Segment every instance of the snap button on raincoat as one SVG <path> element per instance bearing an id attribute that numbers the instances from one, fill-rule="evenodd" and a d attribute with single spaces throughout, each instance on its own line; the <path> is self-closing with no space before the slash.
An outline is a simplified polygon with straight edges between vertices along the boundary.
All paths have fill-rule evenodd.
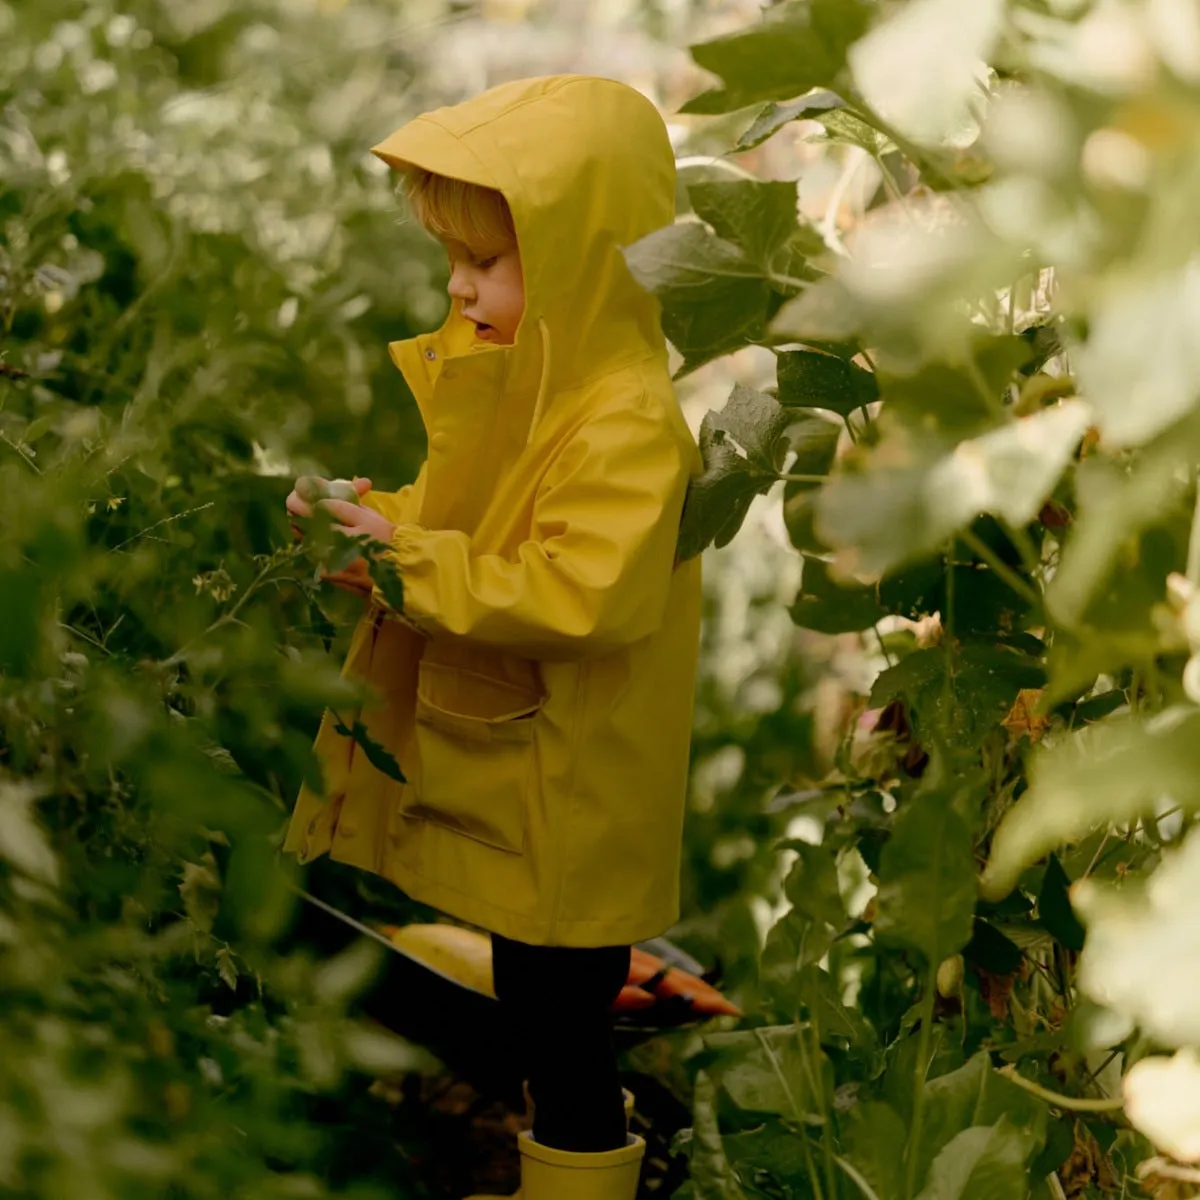
<path id="1" fill-rule="evenodd" d="M 389 347 L 420 408 L 428 435 L 429 455 L 415 482 L 396 493 L 369 492 L 363 500 L 398 526 L 390 552 L 404 581 L 404 613 L 392 613 L 379 591 L 353 636 L 342 673 L 367 680 L 379 701 L 340 716 L 348 727 L 356 719 L 397 758 L 409 782 L 401 784 L 375 768 L 326 713 L 316 743 L 327 797 L 303 787 L 284 844 L 306 861 L 322 853 L 390 878 L 409 895 L 458 918 L 525 943 L 574 946 L 625 944 L 664 932 L 678 917 L 678 879 L 701 605 L 699 559 L 675 566 L 674 555 L 686 485 L 702 464 L 672 389 L 657 301 L 631 277 L 621 249 L 674 219 L 674 158 L 661 116 L 639 92 L 611 80 L 560 75 L 505 84 L 462 104 L 421 115 L 373 149 L 392 166 L 410 164 L 502 191 L 513 212 L 525 279 L 526 309 L 512 347 L 480 342 L 456 304 L 440 330 Z"/>

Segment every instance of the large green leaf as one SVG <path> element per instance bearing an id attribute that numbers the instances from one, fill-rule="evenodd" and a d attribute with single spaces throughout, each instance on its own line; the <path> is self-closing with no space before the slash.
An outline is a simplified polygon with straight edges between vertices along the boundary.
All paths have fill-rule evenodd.
<path id="1" fill-rule="evenodd" d="M 1029 1184 L 1025 1164 L 1037 1145 L 1032 1134 L 1013 1125 L 1005 1116 L 994 1125 L 967 1129 L 956 1135 L 939 1154 L 931 1167 L 926 1185 L 918 1195 L 917 1200 L 1013 1200 L 1026 1194 Z"/>
<path id="2" fill-rule="evenodd" d="M 790 122 L 808 118 L 842 108 L 845 102 L 838 95 L 826 90 L 819 90 L 794 101 L 781 104 L 772 102 L 764 106 L 751 125 L 740 137 L 735 148 L 739 151 L 753 149 Z"/>
<path id="3" fill-rule="evenodd" d="M 833 84 L 845 65 L 847 49 L 865 32 L 872 8 L 866 0 L 793 0 L 769 10 L 760 26 L 690 47 L 697 64 L 722 78 L 725 86 L 693 98 L 680 110 L 686 113 L 723 113 L 763 101 L 788 99 L 815 88 Z"/>
<path id="4" fill-rule="evenodd" d="M 904 1159 L 910 1131 L 894 1108 L 880 1101 L 869 1101 L 855 1106 L 838 1125 L 843 1155 L 873 1190 L 879 1200 L 899 1200 L 904 1194 Z"/>
<path id="5" fill-rule="evenodd" d="M 683 221 L 650 234 L 624 250 L 629 267 L 642 286 L 655 294 L 663 305 L 663 332 L 685 358 L 682 374 L 720 355 L 760 340 L 765 335 L 769 304 L 773 293 L 760 268 L 748 261 L 737 246 L 717 236 L 697 221 Z"/>
<path id="6" fill-rule="evenodd" d="M 856 85 L 869 105 L 915 142 L 936 145 L 952 139 L 968 140 L 973 125 L 972 110 L 977 104 L 986 74 L 986 62 L 1001 31 L 1005 12 L 1004 0 L 974 0 L 964 7 L 958 0 L 912 0 L 866 34 L 853 48 L 849 56 Z"/>
<path id="7" fill-rule="evenodd" d="M 690 482 L 682 518 L 677 553 L 681 561 L 696 556 L 710 543 L 726 546 L 740 528 L 755 496 L 766 492 L 777 479 L 789 446 L 786 432 L 793 419 L 772 397 L 738 384 L 722 410 L 707 413 L 701 425 L 699 441 L 705 471 Z"/>
<path id="8" fill-rule="evenodd" d="M 814 1051 L 800 1041 L 811 1036 L 806 1024 L 798 1023 L 704 1035 L 704 1047 L 714 1057 L 707 1069 L 715 1083 L 724 1090 L 738 1107 L 749 1112 L 775 1114 L 801 1124 L 809 1114 L 820 1110 L 823 1101 L 815 1095 L 805 1063 Z"/>
<path id="9" fill-rule="evenodd" d="M 844 416 L 878 399 L 878 389 L 871 373 L 837 356 L 811 351 L 791 351 L 779 353 L 777 365 L 778 395 L 780 403 L 789 406 L 822 408 Z"/>
<path id="10" fill-rule="evenodd" d="M 1118 464 L 1101 457 L 1088 457 L 1075 472 L 1079 514 L 1066 540 L 1060 564 L 1046 590 L 1046 605 L 1051 617 L 1068 628 L 1078 626 L 1107 585 L 1113 584 L 1131 541 L 1187 499 L 1187 485 L 1183 479 L 1198 437 L 1194 428 L 1158 440 L 1132 464 Z M 1121 587 L 1119 598 L 1128 594 L 1128 578 Z M 1141 624 L 1150 633 L 1148 621 Z"/>
<path id="11" fill-rule="evenodd" d="M 1200 280 L 1193 262 L 1174 271 L 1119 278 L 1095 307 L 1087 340 L 1077 352 L 1080 381 L 1097 410 L 1097 418 L 1107 443 L 1116 446 L 1143 446 L 1193 410 L 1200 392 L 1200 345 L 1195 336 L 1195 318 L 1200 300 Z"/>
<path id="12" fill-rule="evenodd" d="M 1200 772 L 1197 768 L 1197 747 L 1200 743 L 1200 711 L 1183 707 L 1160 714 L 1149 723 L 1132 714 L 1099 721 L 1042 750 L 1031 762 L 1029 788 L 1005 815 L 994 836 L 982 883 L 984 897 L 999 900 L 1011 890 L 1023 870 L 1062 843 L 1076 841 L 1093 829 L 1111 822 L 1122 823 L 1152 814 L 1165 797 L 1189 813 L 1200 808 Z"/>
<path id="13" fill-rule="evenodd" d="M 887 614 L 880 604 L 875 587 L 840 586 L 831 578 L 827 564 L 819 559 L 806 557 L 800 592 L 790 611 L 797 625 L 823 633 L 832 634 L 861 631 L 872 627 Z"/>
<path id="14" fill-rule="evenodd" d="M 1143 886 L 1116 887 L 1085 879 L 1076 884 L 1072 896 L 1088 930 L 1079 970 L 1079 985 L 1090 997 L 1134 1022 L 1154 1041 L 1173 1048 L 1200 1044 L 1200 1008 L 1194 1003 L 1200 983 L 1200 925 L 1195 918 L 1195 885 L 1200 866 L 1200 836 L 1193 830 L 1179 847 L 1166 853 Z"/>
<path id="15" fill-rule="evenodd" d="M 861 473 L 836 475 L 823 489 L 817 504 L 817 534 L 832 545 L 844 548 L 855 570 L 873 575 L 929 553 L 983 512 L 998 515 L 1016 527 L 1032 522 L 1057 482 L 1088 425 L 1090 412 L 1083 402 L 1070 402 L 1006 424 L 981 436 L 961 442 L 949 453 L 905 463 L 905 451 L 877 452 L 878 464 Z"/>
<path id="16" fill-rule="evenodd" d="M 917 1155 L 917 1179 L 933 1178 L 938 1162 L 965 1130 L 994 1127 L 998 1122 L 1006 1121 L 1026 1137 L 1026 1154 L 1040 1147 L 1044 1140 L 1047 1117 L 1046 1105 L 1000 1075 L 991 1067 L 988 1054 L 981 1051 L 959 1068 L 927 1082 L 924 1087 L 924 1117 L 920 1142 L 911 1152 Z"/>
<path id="17" fill-rule="evenodd" d="M 783 181 L 735 180 L 692 184 L 688 189 L 693 211 L 712 227 L 717 236 L 740 247 L 747 259 L 769 274 L 772 260 L 776 253 L 798 229 L 796 183 Z"/>
<path id="18" fill-rule="evenodd" d="M 953 805 L 954 795 L 945 791 L 929 790 L 912 797 L 901 808 L 881 858 L 875 934 L 884 943 L 899 944 L 919 950 L 929 961 L 938 962 L 962 949 L 971 938 L 977 887 L 973 861 L 971 832 Z"/>
<path id="19" fill-rule="evenodd" d="M 1036 688 L 1044 684 L 1044 672 L 1039 662 L 1022 653 L 987 641 L 962 641 L 951 655 L 944 646 L 917 650 L 880 674 L 872 688 L 869 703 L 877 708 L 898 697 L 908 701 L 916 733 L 923 742 L 954 748 L 975 749 L 990 730 L 998 728 L 1022 688 Z"/>

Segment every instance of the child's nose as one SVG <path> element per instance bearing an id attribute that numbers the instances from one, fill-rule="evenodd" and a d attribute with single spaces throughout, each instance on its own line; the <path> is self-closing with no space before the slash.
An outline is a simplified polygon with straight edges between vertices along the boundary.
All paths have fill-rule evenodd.
<path id="1" fill-rule="evenodd" d="M 464 272 L 455 267 L 451 274 L 448 285 L 448 293 L 452 299 L 471 300 L 474 295 L 474 289 Z"/>

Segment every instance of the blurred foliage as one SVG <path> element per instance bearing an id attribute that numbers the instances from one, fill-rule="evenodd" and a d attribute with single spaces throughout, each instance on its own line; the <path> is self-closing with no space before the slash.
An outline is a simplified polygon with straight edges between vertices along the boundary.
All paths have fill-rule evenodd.
<path id="1" fill-rule="evenodd" d="M 379 964 L 359 950 L 318 962 L 311 950 L 287 950 L 295 877 L 274 850 L 298 783 L 316 772 L 310 746 L 323 706 L 354 694 L 336 666 L 345 635 L 315 607 L 311 567 L 293 551 L 282 502 L 296 474 L 371 475 L 385 489 L 410 480 L 422 452 L 420 426 L 385 347 L 440 313 L 438 265 L 425 241 L 400 224 L 390 184 L 364 148 L 425 100 L 416 77 L 422 38 L 383 1 L 344 9 L 282 1 L 51 2 L 0 6 L 0 490 L 0 948 L 0 1192 L 29 1197 L 423 1195 L 382 1107 L 360 1099 L 369 1075 L 423 1064 L 421 1053 L 355 1018 L 347 1007 Z"/>
<path id="2" fill-rule="evenodd" d="M 748 345 L 774 354 L 773 381 L 735 390 L 700 426 L 706 469 L 687 501 L 681 552 L 719 549 L 699 701 L 687 884 L 694 906 L 677 932 L 698 955 L 719 958 L 748 1019 L 683 1049 L 695 1093 L 695 1126 L 683 1139 L 694 1197 L 886 1200 L 1193 1194 L 1200 1140 L 1193 926 L 1187 902 L 1200 771 L 1195 730 L 1200 693 L 1199 377 L 1194 335 L 1200 133 L 1200 14 L 1176 0 L 913 0 L 876 4 L 787 0 L 745 27 L 692 47 L 694 59 L 717 79 L 683 111 L 715 116 L 729 161 L 684 172 L 687 215 L 627 251 L 634 273 L 660 296 L 683 376 Z M 795 558 L 739 556 L 739 530 L 750 512 L 775 508 Z M 742 157 L 776 138 L 821 152 L 797 155 L 799 184 L 747 177 Z M 838 167 L 821 217 L 804 208 L 806 174 L 832 159 Z M 749 603 L 735 634 L 721 628 L 731 605 Z M 721 601 L 722 568 L 746 577 Z"/>

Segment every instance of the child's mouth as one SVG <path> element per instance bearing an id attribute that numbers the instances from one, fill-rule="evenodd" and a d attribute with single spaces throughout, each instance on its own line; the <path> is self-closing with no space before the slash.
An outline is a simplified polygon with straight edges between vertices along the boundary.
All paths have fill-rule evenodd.
<path id="1" fill-rule="evenodd" d="M 478 336 L 485 337 L 493 332 L 493 327 L 486 323 L 476 322 L 476 331 Z"/>

